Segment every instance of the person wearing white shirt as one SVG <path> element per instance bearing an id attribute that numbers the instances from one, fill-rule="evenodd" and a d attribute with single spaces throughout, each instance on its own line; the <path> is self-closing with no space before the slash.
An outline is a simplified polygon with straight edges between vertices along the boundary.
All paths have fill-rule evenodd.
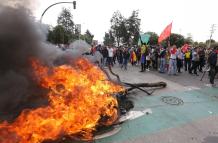
<path id="1" fill-rule="evenodd" d="M 113 60 L 114 52 L 112 47 L 110 45 L 107 49 L 108 51 L 108 64 L 112 66 L 113 66 Z"/>

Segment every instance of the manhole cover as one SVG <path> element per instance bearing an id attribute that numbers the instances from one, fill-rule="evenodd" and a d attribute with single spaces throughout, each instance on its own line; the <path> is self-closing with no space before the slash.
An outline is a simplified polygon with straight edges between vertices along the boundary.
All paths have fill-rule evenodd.
<path id="1" fill-rule="evenodd" d="M 183 105 L 183 103 L 184 103 L 182 99 L 175 97 L 169 96 L 165 96 L 161 98 L 162 102 L 167 103 L 165 104 L 176 105 Z"/>
<path id="2" fill-rule="evenodd" d="M 218 99 L 218 96 L 216 95 L 212 97 L 214 97 L 214 98 Z"/>

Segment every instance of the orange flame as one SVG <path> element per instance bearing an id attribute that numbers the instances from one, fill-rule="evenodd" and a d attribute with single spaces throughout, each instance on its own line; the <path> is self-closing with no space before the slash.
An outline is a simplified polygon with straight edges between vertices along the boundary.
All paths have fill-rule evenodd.
<path id="1" fill-rule="evenodd" d="M 0 124 L 0 143 L 39 143 L 49 139 L 55 140 L 63 135 L 71 135 L 78 134 L 82 135 L 83 139 L 92 139 L 93 133 L 98 125 L 110 125 L 117 120 L 117 108 L 118 104 L 116 99 L 112 95 L 113 93 L 123 91 L 122 87 L 107 80 L 106 76 L 101 70 L 84 59 L 78 59 L 73 67 L 65 65 L 59 67 L 49 68 L 41 65 L 37 60 L 33 60 L 32 65 L 39 83 L 43 87 L 49 89 L 48 97 L 49 101 L 49 106 L 31 110 L 24 110 L 19 117 L 11 124 L 6 122 Z M 104 122 L 100 122 L 103 117 L 106 118 Z"/>

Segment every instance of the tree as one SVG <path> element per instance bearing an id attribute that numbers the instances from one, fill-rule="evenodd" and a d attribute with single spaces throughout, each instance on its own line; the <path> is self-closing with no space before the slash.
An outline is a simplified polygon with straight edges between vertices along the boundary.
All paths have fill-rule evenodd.
<path id="1" fill-rule="evenodd" d="M 218 42 L 215 42 L 211 44 L 211 48 L 218 47 Z"/>
<path id="2" fill-rule="evenodd" d="M 169 36 L 171 37 L 169 37 L 161 43 L 163 46 L 167 46 L 167 41 L 170 41 L 170 45 L 176 45 L 178 49 L 180 47 L 181 47 L 185 44 L 185 40 L 184 36 L 183 36 L 179 34 L 173 33 Z"/>
<path id="3" fill-rule="evenodd" d="M 185 43 L 185 41 L 184 36 L 183 36 L 179 34 L 172 33 L 170 37 L 170 41 L 171 45 L 176 45 L 178 47 L 182 47 Z"/>
<path id="4" fill-rule="evenodd" d="M 113 36 L 114 36 L 118 46 L 120 45 L 121 39 L 123 37 L 125 30 L 126 32 L 125 27 L 125 19 L 121 14 L 119 11 L 118 11 L 114 12 L 114 13 L 110 21 L 111 23 L 111 30 L 113 34 Z"/>
<path id="5" fill-rule="evenodd" d="M 104 40 L 104 45 L 108 45 L 106 46 L 113 45 L 115 42 L 115 38 L 113 36 L 112 31 L 107 32 L 109 33 L 105 33 Z"/>
<path id="6" fill-rule="evenodd" d="M 199 45 L 197 46 L 202 47 L 207 47 L 207 45 L 203 42 L 201 42 L 197 44 Z"/>
<path id="7" fill-rule="evenodd" d="M 55 27 L 54 26 L 53 30 L 49 30 L 49 32 L 47 38 L 48 41 L 54 44 L 68 44 L 68 43 L 70 39 L 69 35 L 67 34 L 63 26 L 59 25 Z"/>
<path id="8" fill-rule="evenodd" d="M 211 39 L 206 40 L 205 44 L 206 43 L 207 44 L 209 44 L 210 40 Z M 214 43 L 216 43 L 216 41 L 212 39 L 211 40 L 211 44 Z"/>
<path id="9" fill-rule="evenodd" d="M 152 45 L 157 45 L 158 43 L 158 35 L 154 32 L 147 32 L 144 34 L 149 34 L 150 36 L 149 44 Z"/>
<path id="10" fill-rule="evenodd" d="M 72 34 L 74 34 L 74 23 L 72 19 L 73 17 L 70 11 L 70 9 L 63 8 L 62 11 L 59 16 L 57 20 L 58 25 L 59 25 L 63 26 L 66 31 Z"/>
<path id="11" fill-rule="evenodd" d="M 114 13 L 111 19 L 111 29 L 113 36 L 114 38 L 115 36 L 115 42 L 116 40 L 118 47 L 122 41 L 123 44 L 132 45 L 137 45 L 139 37 L 140 25 L 141 20 L 138 17 L 138 11 L 136 10 L 134 11 L 133 11 L 131 16 L 128 18 L 123 17 L 119 11 L 114 12 Z"/>
<path id="12" fill-rule="evenodd" d="M 198 44 L 199 44 L 196 40 L 193 44 L 194 48 L 196 46 L 198 46 Z"/>
<path id="13" fill-rule="evenodd" d="M 89 30 L 87 30 L 84 35 L 84 39 L 87 43 L 91 45 L 94 37 L 94 34 L 93 36 Z"/>
<path id="14" fill-rule="evenodd" d="M 191 33 L 188 33 L 187 36 L 187 38 L 185 38 L 185 44 L 193 44 L 193 41 Z"/>
<path id="15" fill-rule="evenodd" d="M 129 38 L 128 41 L 128 44 L 131 45 L 136 45 L 138 44 L 138 40 L 140 35 L 140 24 L 141 20 L 138 17 L 139 14 L 138 10 L 134 10 L 132 13 L 132 15 L 126 20 L 126 24 L 127 36 L 128 34 L 127 38 Z M 131 40 L 130 42 L 129 40 L 130 38 Z"/>

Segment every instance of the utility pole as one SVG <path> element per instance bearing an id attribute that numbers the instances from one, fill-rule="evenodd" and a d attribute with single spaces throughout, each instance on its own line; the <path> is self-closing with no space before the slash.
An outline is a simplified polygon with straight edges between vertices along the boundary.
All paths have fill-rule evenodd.
<path id="1" fill-rule="evenodd" d="M 210 32 L 211 32 L 210 36 L 209 45 L 208 43 L 208 48 L 210 48 L 211 44 L 212 37 L 214 32 L 216 29 L 215 30 L 216 25 L 214 24 L 212 24 Z"/>

